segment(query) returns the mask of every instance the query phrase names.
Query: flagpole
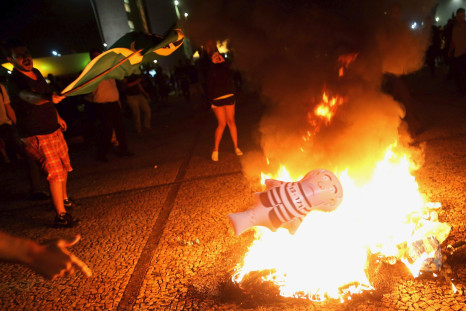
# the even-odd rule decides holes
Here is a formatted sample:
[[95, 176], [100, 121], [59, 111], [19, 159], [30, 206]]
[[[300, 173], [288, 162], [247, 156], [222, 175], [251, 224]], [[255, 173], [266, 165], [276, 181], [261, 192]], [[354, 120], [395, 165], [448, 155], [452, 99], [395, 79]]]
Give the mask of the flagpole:
[[134, 52], [120, 61], [120, 62], [116, 64], [112, 67], [108, 69], [96, 76], [90, 80], [79, 86], [60, 95], [65, 96], [70, 93], [78, 90], [91, 83], [100, 77], [106, 74], [119, 66], [131, 57], [137, 53], [141, 52], [144, 49], [140, 49], [140, 50]]

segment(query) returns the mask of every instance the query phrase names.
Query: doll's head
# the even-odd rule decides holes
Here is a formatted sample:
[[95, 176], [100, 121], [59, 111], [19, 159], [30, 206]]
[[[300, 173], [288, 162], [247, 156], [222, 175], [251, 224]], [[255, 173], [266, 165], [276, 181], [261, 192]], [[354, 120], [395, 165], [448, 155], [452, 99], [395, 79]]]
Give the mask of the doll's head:
[[309, 198], [312, 204], [315, 209], [325, 211], [332, 211], [339, 206], [343, 198], [343, 190], [340, 182], [336, 175], [329, 171], [324, 169], [315, 169], [305, 175], [301, 182], [305, 188], [311, 188], [307, 190], [312, 190], [312, 197]]

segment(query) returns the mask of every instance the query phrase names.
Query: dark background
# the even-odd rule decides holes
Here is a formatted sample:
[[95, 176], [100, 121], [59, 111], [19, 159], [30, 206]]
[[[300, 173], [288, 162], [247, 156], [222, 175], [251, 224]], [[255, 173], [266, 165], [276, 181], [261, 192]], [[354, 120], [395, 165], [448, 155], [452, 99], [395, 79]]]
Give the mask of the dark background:
[[0, 1], [0, 40], [4, 40], [10, 37], [17, 37], [24, 41], [31, 51], [33, 57], [43, 57], [52, 55], [51, 51], [55, 50], [63, 55], [74, 53], [86, 52], [93, 48], [101, 48], [101, 41], [93, 9], [89, 0], [8, 0], [6, 1]]

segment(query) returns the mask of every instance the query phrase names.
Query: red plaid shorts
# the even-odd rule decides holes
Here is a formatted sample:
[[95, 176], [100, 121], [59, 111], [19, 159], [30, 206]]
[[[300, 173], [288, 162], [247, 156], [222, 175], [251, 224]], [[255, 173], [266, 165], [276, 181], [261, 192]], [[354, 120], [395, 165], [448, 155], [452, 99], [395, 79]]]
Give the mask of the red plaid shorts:
[[61, 129], [59, 129], [50, 134], [31, 136], [23, 139], [27, 153], [40, 164], [42, 169], [46, 173], [48, 182], [64, 182], [66, 172], [72, 171], [72, 169], [68, 153], [68, 148]]

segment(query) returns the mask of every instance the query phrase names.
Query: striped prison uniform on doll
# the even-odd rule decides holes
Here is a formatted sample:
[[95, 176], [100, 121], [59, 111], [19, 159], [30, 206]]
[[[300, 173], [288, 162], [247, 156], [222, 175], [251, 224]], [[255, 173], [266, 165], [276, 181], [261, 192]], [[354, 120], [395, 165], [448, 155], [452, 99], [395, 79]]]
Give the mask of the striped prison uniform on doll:
[[259, 194], [259, 199], [262, 205], [268, 208], [272, 208], [269, 212], [269, 218], [273, 226], [277, 228], [294, 218], [301, 218], [307, 215], [312, 210], [312, 203], [306, 198], [313, 194], [309, 186], [308, 194], [306, 193], [301, 182], [287, 182], [283, 183], [279, 186], [269, 189]]

